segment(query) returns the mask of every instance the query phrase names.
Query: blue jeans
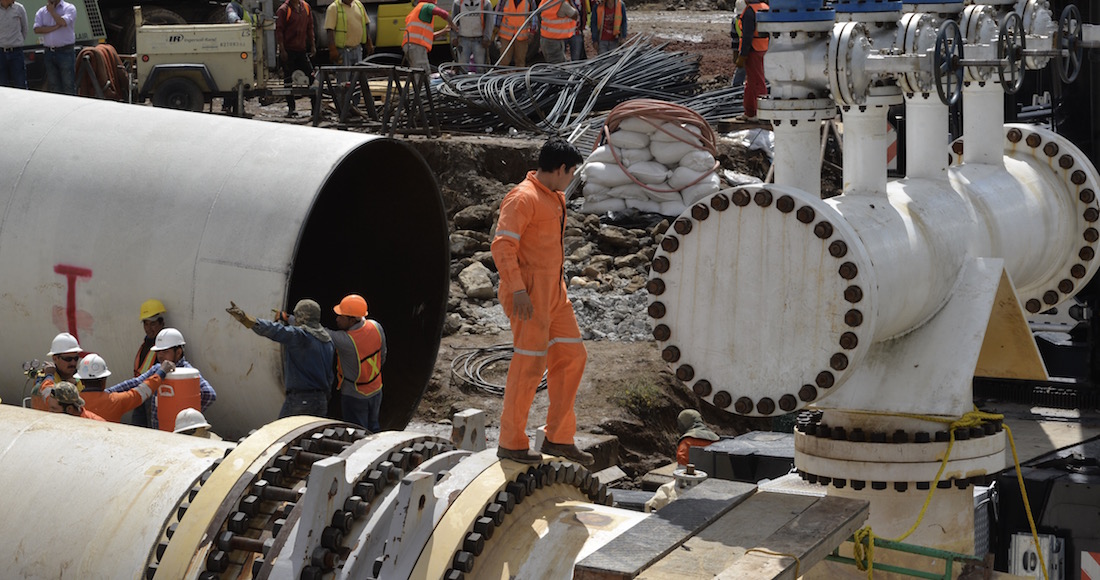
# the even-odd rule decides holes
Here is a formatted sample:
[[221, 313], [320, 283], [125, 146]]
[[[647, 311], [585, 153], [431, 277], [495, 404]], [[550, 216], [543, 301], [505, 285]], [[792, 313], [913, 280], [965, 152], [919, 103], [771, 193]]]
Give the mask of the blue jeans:
[[325, 417], [328, 405], [328, 398], [326, 393], [321, 391], [303, 391], [299, 392], [287, 393], [286, 398], [279, 414], [280, 419], [286, 417], [296, 415], [310, 415], [318, 417]]
[[581, 32], [576, 32], [568, 41], [570, 60], [575, 61], [587, 59], [584, 34]]
[[375, 395], [365, 399], [347, 395], [342, 395], [342, 408], [344, 421], [362, 426], [374, 434], [382, 430], [379, 421], [382, 392], [378, 391]]
[[0, 52], [0, 86], [27, 89], [26, 74], [23, 51], [20, 49], [8, 52]]
[[74, 46], [70, 45], [58, 50], [45, 49], [43, 62], [45, 69], [49, 91], [64, 94], [75, 95], [75, 65], [76, 55]]

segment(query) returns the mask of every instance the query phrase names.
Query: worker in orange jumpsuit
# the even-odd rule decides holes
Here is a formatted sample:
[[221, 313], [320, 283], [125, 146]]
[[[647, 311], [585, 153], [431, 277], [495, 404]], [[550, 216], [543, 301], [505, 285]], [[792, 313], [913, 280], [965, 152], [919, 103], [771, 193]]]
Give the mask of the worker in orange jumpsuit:
[[174, 370], [174, 364], [167, 361], [159, 366], [158, 370], [143, 380], [139, 377], [130, 379], [110, 388], [105, 388], [106, 378], [112, 374], [104, 360], [99, 354], [88, 354], [81, 360], [76, 377], [84, 383], [82, 397], [85, 401], [85, 409], [102, 417], [109, 422], [120, 422], [124, 414], [140, 406], [156, 392], [166, 374]]
[[705, 447], [719, 440], [721, 438], [707, 427], [698, 411], [694, 409], [686, 409], [677, 416], [677, 425], [681, 434], [678, 444], [676, 455], [677, 465], [686, 466], [689, 462], [689, 452], [692, 447]]
[[106, 421], [102, 417], [84, 408], [85, 401], [81, 398], [77, 388], [74, 384], [67, 381], [61, 381], [47, 388], [49, 393], [44, 395], [48, 411], [54, 413], [63, 413], [68, 415], [100, 421]]
[[573, 406], [587, 357], [571, 302], [567, 297], [564, 276], [563, 236], [566, 219], [566, 201], [563, 191], [572, 180], [574, 169], [584, 160], [576, 148], [564, 140], [552, 138], [540, 150], [538, 167], [504, 197], [491, 249], [500, 277], [498, 296], [512, 327], [514, 352], [507, 377], [497, 457], [528, 463], [539, 463], [543, 457], [530, 449], [526, 428], [529, 410], [544, 372], [547, 376], [549, 406], [542, 452], [589, 466], [593, 461], [592, 455], [578, 449], [574, 442], [576, 419]]
[[743, 97], [744, 112], [740, 120], [751, 122], [757, 121], [757, 102], [759, 97], [768, 94], [764, 73], [764, 56], [769, 46], [768, 34], [758, 32], [757, 21], [757, 12], [769, 10], [769, 5], [762, 0], [748, 0], [746, 7], [738, 17], [739, 43], [738, 55], [735, 61], [736, 68], [745, 68], [746, 74]]

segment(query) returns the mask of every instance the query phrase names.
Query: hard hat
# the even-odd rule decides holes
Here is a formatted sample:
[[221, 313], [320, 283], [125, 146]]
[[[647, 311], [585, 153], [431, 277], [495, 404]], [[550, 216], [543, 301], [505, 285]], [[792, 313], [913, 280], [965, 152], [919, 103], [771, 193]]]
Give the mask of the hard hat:
[[210, 429], [211, 425], [206, 420], [203, 414], [199, 411], [193, 408], [185, 408], [177, 414], [175, 421], [174, 433], [180, 433], [184, 431], [205, 427]]
[[366, 316], [368, 311], [367, 303], [364, 298], [356, 294], [349, 294], [341, 300], [339, 304], [334, 307], [334, 312], [339, 315], [347, 316], [356, 318], [360, 318]]
[[78, 353], [83, 350], [78, 343], [77, 339], [70, 333], [61, 333], [56, 335], [51, 344], [51, 349], [46, 356], [51, 356], [68, 353]]
[[140, 315], [142, 320], [152, 319], [166, 312], [166, 309], [164, 305], [160, 300], [154, 299], [149, 299], [142, 303], [140, 309]]
[[184, 345], [186, 344], [183, 335], [176, 328], [164, 328], [157, 334], [154, 345], [150, 350], [154, 352], [157, 352]]
[[104, 359], [100, 356], [96, 354], [89, 354], [82, 359], [79, 364], [78, 371], [73, 377], [81, 380], [105, 378], [111, 374]]

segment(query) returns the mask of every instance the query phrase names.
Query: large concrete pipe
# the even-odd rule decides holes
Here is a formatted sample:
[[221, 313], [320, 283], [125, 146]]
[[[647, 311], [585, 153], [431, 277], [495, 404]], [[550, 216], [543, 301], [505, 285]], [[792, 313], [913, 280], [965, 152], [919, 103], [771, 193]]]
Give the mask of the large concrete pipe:
[[53, 336], [63, 330], [77, 335], [84, 350], [103, 354], [118, 379], [127, 377], [142, 335], [137, 307], [147, 298], [160, 298], [168, 307], [167, 324], [183, 331], [188, 358], [216, 388], [219, 398], [207, 414], [218, 431], [233, 437], [274, 420], [283, 399], [279, 345], [245, 330], [223, 312], [231, 300], [260, 317], [309, 296], [322, 304], [322, 322], [333, 328], [332, 306], [347, 292], [366, 296], [372, 316], [384, 325], [389, 343], [382, 418], [384, 428], [402, 428], [410, 419], [432, 372], [439, 344], [449, 282], [448, 229], [436, 181], [422, 158], [409, 146], [384, 138], [12, 90], [1, 90], [4, 155], [0, 156], [0, 357], [0, 397], [16, 405], [26, 389], [16, 370], [23, 361], [44, 357]]

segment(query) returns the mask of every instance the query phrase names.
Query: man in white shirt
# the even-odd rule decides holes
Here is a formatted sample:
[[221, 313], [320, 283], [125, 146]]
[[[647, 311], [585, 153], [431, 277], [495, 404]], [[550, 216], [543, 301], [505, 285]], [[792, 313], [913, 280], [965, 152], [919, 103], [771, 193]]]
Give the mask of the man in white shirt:
[[24, 6], [14, 0], [0, 0], [0, 86], [27, 89], [26, 75], [23, 52], [23, 47], [28, 29], [28, 21]]
[[74, 27], [76, 16], [76, 7], [64, 0], [47, 0], [47, 4], [36, 12], [33, 31], [41, 37], [41, 43], [45, 46], [44, 62], [49, 90], [58, 93], [75, 95], [75, 34]]

